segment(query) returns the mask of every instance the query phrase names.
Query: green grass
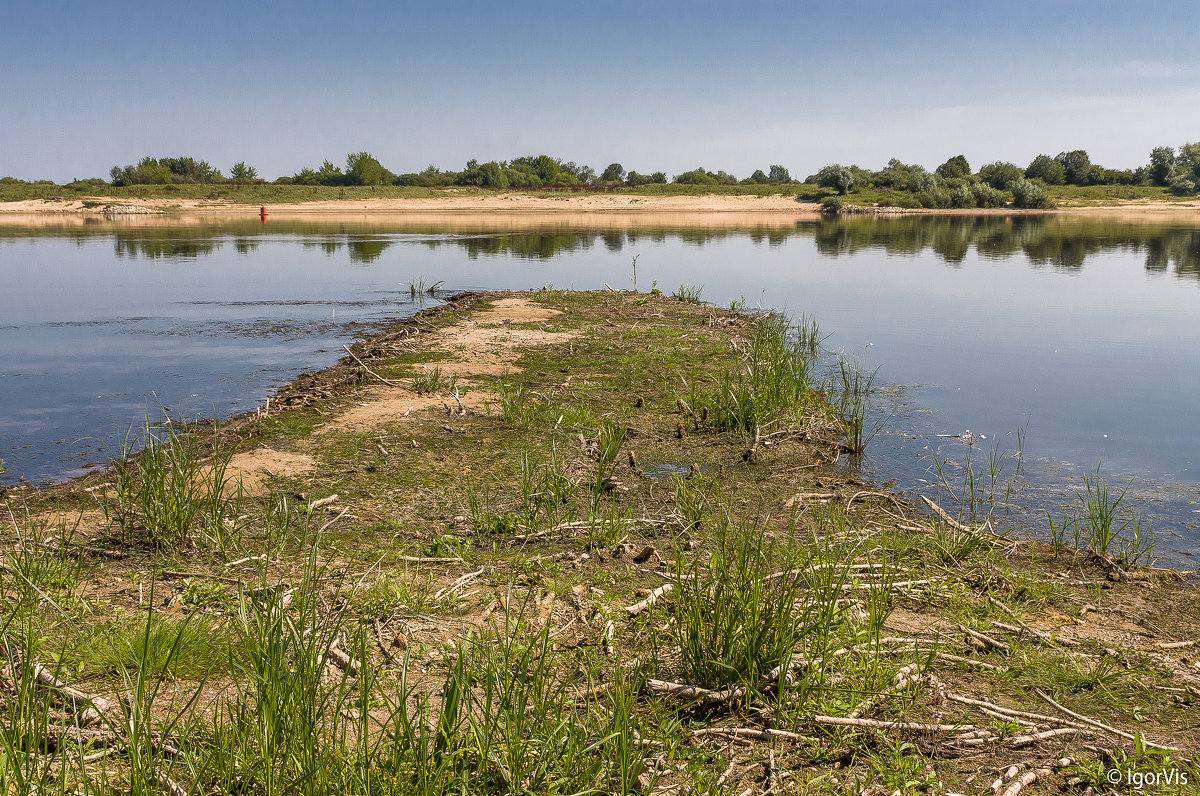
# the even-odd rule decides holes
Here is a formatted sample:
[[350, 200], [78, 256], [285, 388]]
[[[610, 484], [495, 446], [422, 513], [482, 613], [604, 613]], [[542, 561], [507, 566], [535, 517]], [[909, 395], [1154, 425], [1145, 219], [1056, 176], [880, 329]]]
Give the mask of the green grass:
[[227, 552], [237, 549], [241, 531], [237, 518], [242, 497], [240, 484], [234, 484], [226, 472], [233, 451], [219, 447], [219, 435], [213, 435], [216, 451], [205, 461], [197, 434], [168, 417], [155, 425], [147, 417], [141, 438], [135, 443], [128, 433], [123, 441], [121, 454], [114, 464], [116, 483], [112, 496], [105, 494], [102, 504], [106, 517], [119, 528], [126, 544], [144, 542], [160, 547], [175, 548], [197, 543], [201, 539]]

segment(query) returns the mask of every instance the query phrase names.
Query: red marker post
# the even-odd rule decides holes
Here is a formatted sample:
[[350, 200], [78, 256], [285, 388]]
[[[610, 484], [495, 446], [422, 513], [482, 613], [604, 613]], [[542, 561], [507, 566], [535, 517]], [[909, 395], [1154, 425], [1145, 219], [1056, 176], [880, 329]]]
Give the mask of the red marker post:
[[261, 206], [260, 211], [260, 217], [263, 223], [265, 223], [268, 214], [265, 206]]

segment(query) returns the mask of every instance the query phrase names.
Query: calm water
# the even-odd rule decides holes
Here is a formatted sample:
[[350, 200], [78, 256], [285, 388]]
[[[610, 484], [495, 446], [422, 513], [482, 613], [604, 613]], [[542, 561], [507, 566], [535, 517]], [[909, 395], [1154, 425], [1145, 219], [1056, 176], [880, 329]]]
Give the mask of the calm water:
[[[955, 485], [969, 456], [978, 468], [991, 450], [1017, 450], [1018, 429], [1023, 430], [1024, 480], [1013, 501], [1034, 514], [1065, 501], [1097, 465], [1153, 518], [1171, 558], [1200, 547], [1200, 219], [1153, 221], [1039, 218], [911, 218], [808, 222], [750, 218], [743, 227], [714, 226], [711, 215], [633, 223], [620, 218], [582, 220], [447, 216], [347, 218], [331, 221], [230, 221], [188, 225], [162, 218], [0, 224], [0, 457], [9, 463], [4, 482], [58, 480], [109, 458], [124, 430], [163, 406], [186, 415], [221, 416], [254, 408], [279, 383], [338, 359], [342, 343], [363, 336], [385, 320], [414, 311], [405, 287], [410, 280], [442, 281], [446, 290], [543, 286], [632, 288], [636, 255], [638, 288], [672, 291], [683, 283], [702, 286], [704, 299], [725, 305], [734, 300], [815, 317], [829, 337], [825, 343], [879, 369], [877, 411], [883, 425], [863, 465], [873, 476], [932, 494], [934, 456]], [[972, 447], [950, 436], [969, 429], [977, 440]]]

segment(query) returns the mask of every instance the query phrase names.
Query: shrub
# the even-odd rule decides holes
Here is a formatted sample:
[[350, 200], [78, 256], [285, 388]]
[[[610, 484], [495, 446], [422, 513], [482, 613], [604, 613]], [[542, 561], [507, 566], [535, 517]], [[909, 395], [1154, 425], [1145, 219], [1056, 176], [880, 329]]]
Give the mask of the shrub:
[[914, 169], [908, 175], [906, 187], [908, 191], [915, 194], [925, 192], [930, 192], [936, 189], [938, 184], [937, 178], [923, 169], [918, 170]]
[[1021, 180], [1010, 186], [1014, 197], [1014, 203], [1017, 207], [1027, 209], [1050, 209], [1054, 206], [1045, 187], [1039, 183], [1029, 180]]
[[816, 176], [817, 182], [821, 187], [832, 188], [843, 194], [849, 193], [854, 184], [853, 172], [848, 167], [838, 164], [831, 164], [821, 169]]
[[718, 184], [718, 180], [715, 175], [711, 175], [702, 168], [699, 168], [694, 170], [682, 173], [676, 176], [673, 181], [677, 184], [700, 185], [714, 185]]
[[1001, 191], [1008, 190], [1012, 183], [1025, 177], [1024, 171], [1014, 164], [1010, 163], [997, 161], [983, 166], [979, 172], [979, 176], [990, 186]]
[[950, 203], [953, 208], [973, 208], [977, 206], [976, 200], [974, 192], [970, 186], [966, 184], [960, 184], [951, 191]]
[[942, 164], [936, 170], [936, 174], [945, 179], [965, 177], [971, 174], [971, 170], [967, 159], [962, 155], [957, 155], [952, 157]]
[[1025, 170], [1024, 175], [1027, 179], [1039, 179], [1048, 185], [1056, 185], [1063, 184], [1066, 180], [1066, 171], [1062, 162], [1043, 154], [1037, 156]]
[[915, 196], [921, 207], [933, 209], [945, 209], [952, 206], [952, 196], [950, 191], [942, 188], [935, 188], [935, 189], [918, 192]]
[[986, 208], [996, 208], [1003, 207], [1006, 203], [1006, 199], [1003, 191], [997, 189], [985, 182], [974, 184], [972, 190], [977, 207]]

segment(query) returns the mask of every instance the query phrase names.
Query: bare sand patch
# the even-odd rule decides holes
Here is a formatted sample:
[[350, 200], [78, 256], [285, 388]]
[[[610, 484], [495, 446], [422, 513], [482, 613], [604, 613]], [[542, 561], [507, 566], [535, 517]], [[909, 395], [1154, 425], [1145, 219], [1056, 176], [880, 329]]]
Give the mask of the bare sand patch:
[[[521, 371], [514, 363], [524, 348], [567, 342], [577, 336], [577, 332], [563, 332], [513, 327], [517, 324], [539, 323], [562, 313], [558, 310], [543, 307], [525, 298], [510, 297], [495, 300], [489, 308], [474, 312], [471, 318], [423, 336], [427, 350], [448, 353], [448, 358], [418, 366], [426, 372], [438, 369], [443, 377], [455, 377], [470, 381], [472, 377], [501, 375]], [[440, 410], [447, 406], [458, 409], [458, 401], [446, 395], [420, 394], [401, 386], [371, 387], [360, 402], [324, 425], [320, 432], [349, 432], [374, 430], [383, 424], [397, 423], [421, 410]], [[471, 386], [457, 398], [470, 411], [480, 411], [496, 397], [492, 392]]]
[[312, 456], [301, 453], [283, 452], [268, 448], [260, 448], [255, 450], [234, 455], [226, 468], [226, 475], [234, 485], [240, 480], [245, 494], [249, 496], [262, 496], [270, 493], [269, 482], [274, 477], [308, 474], [316, 470], [316, 463]]
[[[382, 424], [399, 423], [416, 412], [429, 409], [442, 409], [446, 406], [450, 406], [457, 411], [459, 407], [455, 400], [442, 395], [422, 394], [398, 387], [381, 387], [368, 390], [362, 397], [362, 401], [341, 414], [335, 419], [321, 427], [318, 433], [374, 431]], [[470, 411], [482, 411], [492, 394], [472, 389], [459, 397], [463, 405]]]

